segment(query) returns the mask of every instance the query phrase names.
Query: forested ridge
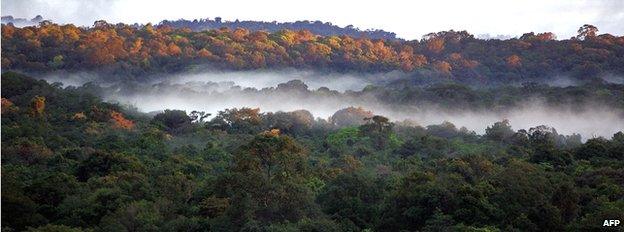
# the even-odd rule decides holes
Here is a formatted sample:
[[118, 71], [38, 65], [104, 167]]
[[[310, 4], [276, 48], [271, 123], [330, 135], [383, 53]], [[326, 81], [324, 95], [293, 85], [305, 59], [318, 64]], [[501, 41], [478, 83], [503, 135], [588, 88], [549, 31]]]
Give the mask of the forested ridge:
[[48, 72], [57, 70], [78, 71], [101, 71], [120, 76], [139, 76], [152, 73], [181, 72], [200, 66], [208, 66], [214, 69], [245, 70], [290, 68], [345, 72], [384, 72], [398, 70], [414, 75], [443, 77], [464, 80], [528, 81], [562, 75], [583, 79], [599, 78], [606, 75], [624, 75], [624, 37], [598, 33], [598, 28], [591, 25], [585, 25], [578, 29], [578, 36], [568, 39], [556, 40], [553, 33], [526, 33], [517, 39], [499, 40], [478, 39], [465, 31], [445, 31], [428, 34], [420, 40], [407, 41], [363, 38], [344, 35], [322, 36], [306, 30], [280, 30], [272, 32], [239, 28], [225, 28], [197, 31], [186, 28], [173, 27], [166, 24], [155, 26], [149, 24], [139, 27], [123, 24], [110, 24], [104, 21], [98, 21], [91, 27], [77, 27], [71, 24], [61, 25], [45, 21], [36, 26], [19, 28], [11, 25], [2, 25], [2, 68], [6, 70], [21, 70], [31, 72]]
[[[306, 110], [287, 112], [263, 112], [259, 109], [245, 108], [224, 109], [211, 117], [204, 113], [167, 110], [152, 116], [102, 101], [93, 94], [93, 86], [65, 87], [6, 71], [2, 76], [2, 231], [364, 231], [604, 231], [603, 220], [624, 218], [624, 135], [621, 131], [610, 138], [591, 138], [583, 143], [578, 135], [559, 135], [554, 127], [538, 126], [525, 130], [512, 131], [508, 121], [496, 122], [482, 136], [449, 123], [421, 126], [406, 122], [395, 122], [361, 108], [348, 108], [338, 111], [328, 119], [316, 119]], [[564, 88], [554, 88], [547, 91], [552, 94], [572, 94]]]
[[245, 20], [225, 21], [219, 17], [214, 19], [184, 20], [185, 19], [173, 20], [165, 20], [159, 23], [158, 26], [170, 26], [174, 28], [188, 28], [194, 31], [200, 31], [224, 28], [243, 28], [252, 31], [259, 31], [276, 32], [284, 29], [297, 31], [300, 30], [307, 30], [315, 34], [323, 36], [339, 36], [344, 35], [359, 38], [381, 39], [390, 40], [398, 40], [395, 33], [382, 30], [361, 30], [350, 25], [343, 28], [328, 22], [314, 21], [307, 21], [309, 20], [290, 22], [269, 22]]

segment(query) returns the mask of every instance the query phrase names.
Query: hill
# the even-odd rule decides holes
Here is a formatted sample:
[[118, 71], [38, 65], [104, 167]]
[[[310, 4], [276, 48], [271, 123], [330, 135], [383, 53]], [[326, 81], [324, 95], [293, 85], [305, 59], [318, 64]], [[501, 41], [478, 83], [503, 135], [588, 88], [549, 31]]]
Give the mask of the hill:
[[333, 36], [318, 35], [306, 30], [293, 31], [283, 30], [272, 32], [222, 28], [216, 30], [200, 31], [163, 25], [155, 27], [149, 24], [138, 28], [123, 24], [112, 25], [99, 20], [91, 27], [86, 28], [47, 22], [35, 27], [18, 28], [10, 25], [2, 25], [2, 69], [7, 70], [25, 70], [31, 72], [48, 72], [57, 70], [76, 71], [101, 71], [120, 76], [143, 76], [147, 74], [180, 72], [199, 66], [205, 66], [219, 70], [244, 70], [293, 68], [326, 71], [378, 73], [397, 70], [414, 76], [437, 77], [484, 82], [491, 81], [528, 81], [567, 76], [586, 80], [610, 76], [623, 76], [624, 71], [624, 37], [607, 34], [597, 35], [598, 29], [590, 25], [581, 26], [578, 37], [557, 41], [552, 33], [527, 33], [518, 39], [498, 40], [477, 39], [466, 31], [444, 31], [427, 35], [422, 40], [404, 41], [352, 37], [347, 35]]

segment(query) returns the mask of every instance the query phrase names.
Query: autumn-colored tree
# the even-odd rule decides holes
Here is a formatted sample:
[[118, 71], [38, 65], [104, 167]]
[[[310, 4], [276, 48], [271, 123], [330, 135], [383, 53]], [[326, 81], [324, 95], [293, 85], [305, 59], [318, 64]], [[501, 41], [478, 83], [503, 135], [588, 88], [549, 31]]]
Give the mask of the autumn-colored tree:
[[585, 24], [578, 29], [578, 34], [576, 37], [577, 39], [584, 40], [584, 39], [596, 37], [598, 30], [598, 29], [596, 26], [588, 24]]
[[31, 108], [30, 112], [32, 116], [41, 116], [44, 114], [46, 103], [46, 98], [41, 96], [36, 96], [32, 99], [31, 104]]
[[[148, 73], [178, 71], [189, 65], [207, 64], [220, 69], [252, 69], [292, 67], [296, 68], [371, 72], [401, 70], [408, 72], [421, 72], [423, 68], [436, 70], [446, 75], [452, 71], [455, 78], [489, 78], [531, 76], [546, 76], [558, 72], [564, 72], [576, 76], [594, 76], [605, 70], [618, 75], [621, 71], [616, 61], [620, 55], [617, 49], [624, 43], [621, 37], [610, 35], [597, 35], [598, 29], [591, 25], [585, 25], [579, 29], [579, 35], [574, 40], [556, 40], [553, 33], [526, 33], [520, 39], [494, 40], [477, 39], [465, 31], [444, 31], [425, 35], [422, 40], [403, 41], [397, 40], [369, 39], [362, 37], [343, 35], [322, 36], [305, 30], [282, 30], [270, 32], [239, 28], [226, 28], [198, 31], [165, 23], [156, 27], [150, 24], [140, 27], [123, 24], [110, 24], [104, 21], [98, 21], [91, 27], [77, 27], [71, 24], [63, 25], [45, 22], [37, 26], [26, 27], [2, 26], [2, 69], [45, 71], [60, 70], [77, 71], [100, 69], [122, 75], [136, 75]], [[499, 60], [508, 61], [511, 52], [520, 59], [501, 66]], [[566, 54], [567, 59], [559, 59], [556, 54]], [[585, 67], [599, 67], [598, 73]], [[577, 60], [585, 60], [588, 64], [579, 65]]]
[[448, 62], [444, 61], [435, 61], [433, 65], [435, 69], [436, 70], [441, 73], [445, 74], [446, 75], [450, 75], [452, 70], [452, 67]]
[[114, 111], [111, 111], [110, 114], [111, 119], [113, 123], [113, 127], [116, 128], [124, 129], [129, 130], [134, 128], [134, 122], [125, 118], [122, 113]]
[[[114, 30], [110, 29], [108, 30], [96, 30], [86, 35], [86, 37], [78, 47], [86, 53], [88, 65], [89, 64], [93, 66], [98, 66], [110, 64], [114, 62], [118, 59], [124, 59], [127, 55], [124, 46], [124, 39], [118, 35]], [[108, 28], [107, 26], [102, 28]]]
[[554, 33], [550, 32], [538, 33], [537, 35], [533, 32], [529, 32], [531, 33], [526, 33], [521, 36], [520, 38], [521, 40], [536, 41], [549, 41], [554, 40], [556, 39], [556, 35]]
[[85, 120], [87, 118], [84, 112], [77, 112], [79, 113], [75, 113], [72, 117], [73, 120], [78, 120], [76, 121]]
[[443, 38], [435, 37], [433, 37], [426, 40], [426, 46], [429, 52], [436, 54], [440, 53], [444, 50], [445, 46], [445, 42]]
[[517, 68], [517, 67], [521, 66], [521, 58], [517, 55], [514, 54], [514, 55], [509, 56], [505, 59], [506, 63], [509, 67]]
[[171, 56], [178, 56], [183, 53], [182, 52], [182, 51], [179, 46], [178, 46], [174, 43], [169, 43], [167, 49], [167, 54], [169, 54]]
[[551, 32], [543, 32], [545, 33], [541, 33], [537, 34], [536, 39], [542, 41], [549, 41], [556, 40], [557, 38], [555, 34]]
[[1, 107], [0, 105], [1, 113], [3, 114], [11, 112], [15, 112], [17, 109], [17, 108], [10, 100], [5, 98], [1, 98]]

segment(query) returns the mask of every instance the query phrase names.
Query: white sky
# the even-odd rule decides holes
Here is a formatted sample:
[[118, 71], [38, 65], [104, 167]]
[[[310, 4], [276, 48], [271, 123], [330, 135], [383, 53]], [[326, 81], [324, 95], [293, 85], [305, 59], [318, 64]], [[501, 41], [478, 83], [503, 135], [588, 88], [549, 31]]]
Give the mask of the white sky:
[[596, 25], [602, 33], [624, 35], [624, 0], [459, 0], [455, 1], [447, 0], [405, 1], [392, 0], [372, 1], [368, 0], [352, 1], [326, 0], [297, 1], [259, 0], [254, 1], [230, 0], [205, 1], [185, 0], [10, 0], [1, 0], [1, 14], [17, 17], [32, 18], [39, 14], [45, 18], [60, 23], [72, 23], [80, 25], [92, 25], [95, 20], [102, 19], [112, 23], [122, 22], [129, 23], [157, 23], [165, 19], [188, 19], [221, 17], [225, 20], [252, 20], [273, 21], [320, 20], [341, 26], [352, 25], [361, 29], [381, 29], [397, 33], [399, 37], [407, 39], [419, 39], [423, 34], [445, 30], [466, 30], [475, 35], [485, 34], [518, 36], [526, 32], [552, 31], [561, 39], [566, 39], [576, 34], [576, 30], [585, 23]]

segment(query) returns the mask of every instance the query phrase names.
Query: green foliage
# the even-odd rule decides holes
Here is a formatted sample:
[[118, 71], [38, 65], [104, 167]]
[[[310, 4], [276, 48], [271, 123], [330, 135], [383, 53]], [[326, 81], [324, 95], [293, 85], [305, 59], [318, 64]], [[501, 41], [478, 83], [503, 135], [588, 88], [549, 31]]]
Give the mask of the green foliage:
[[327, 141], [329, 145], [336, 147], [348, 146], [352, 146], [356, 143], [360, 136], [360, 131], [358, 127], [345, 127], [327, 136]]
[[[7, 231], [381, 231], [600, 231], [605, 218], [623, 218], [624, 135], [621, 131], [610, 138], [592, 138], [583, 143], [578, 136], [563, 136], [552, 128], [541, 126], [514, 132], [506, 121], [490, 125], [483, 136], [448, 123], [423, 127], [402, 123], [391, 123], [382, 116], [372, 115], [358, 125], [342, 127], [322, 120], [311, 119], [309, 112], [299, 111], [267, 114], [248, 108], [224, 110], [208, 123], [202, 122], [200, 113], [188, 115], [182, 111], [166, 111], [152, 118], [139, 113], [131, 114], [118, 105], [105, 103], [93, 96], [91, 86], [62, 88], [11, 72], [2, 74], [2, 227]], [[35, 96], [46, 97], [44, 114], [32, 115], [31, 102]], [[111, 115], [127, 115], [134, 127], [119, 128]], [[464, 88], [460, 94], [439, 90], [443, 94], [470, 96]], [[6, 99], [14, 104], [5, 112]]]
[[187, 132], [192, 128], [191, 122], [191, 118], [187, 115], [185, 111], [179, 110], [165, 110], [165, 111], [154, 116], [152, 123], [156, 124], [166, 131], [170, 133], [177, 134]]

